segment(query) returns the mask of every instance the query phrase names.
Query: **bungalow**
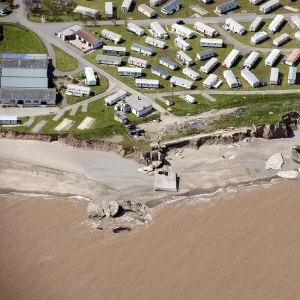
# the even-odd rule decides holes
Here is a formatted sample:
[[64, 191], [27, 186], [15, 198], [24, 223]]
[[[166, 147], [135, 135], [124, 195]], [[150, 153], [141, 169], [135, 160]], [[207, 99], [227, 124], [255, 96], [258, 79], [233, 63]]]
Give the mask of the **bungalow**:
[[151, 73], [160, 77], [164, 79], [166, 79], [170, 76], [169, 75], [168, 71], [165, 70], [161, 68], [154, 66], [152, 66], [151, 69]]
[[152, 106], [152, 104], [146, 99], [142, 98], [139, 96], [131, 95], [133, 96], [130, 96], [125, 99], [126, 104], [130, 107], [132, 113], [136, 115], [138, 117], [142, 117], [151, 113], [153, 109]]
[[210, 49], [200, 52], [197, 53], [197, 59], [201, 61], [202, 60], [203, 60], [213, 57], [215, 54], [215, 50], [213, 49]]
[[82, 97], [86, 95], [90, 95], [91, 88], [83, 86], [72, 84], [68, 84], [67, 87], [66, 94], [69, 95], [73, 95], [78, 97]]
[[18, 123], [18, 118], [15, 116], [0, 116], [0, 125], [17, 125]]
[[148, 64], [148, 61], [143, 59], [138, 58], [130, 56], [128, 59], [128, 64], [132, 66], [138, 66], [136, 67], [146, 68]]
[[162, 26], [157, 22], [152, 22], [150, 25], [153, 35], [158, 38], [163, 39], [168, 39], [169, 37], [169, 36], [166, 31], [167, 30], [164, 30]]
[[113, 2], [105, 2], [105, 18], [110, 19], [114, 17], [113, 4]]
[[159, 63], [171, 69], [172, 70], [178, 69], [177, 68], [177, 63], [165, 57], [161, 57]]
[[153, 49], [136, 43], [133, 43], [131, 46], [131, 51], [133, 51], [143, 54], [147, 56], [152, 56], [154, 53]]
[[170, 1], [161, 8], [161, 12], [167, 15], [170, 15], [176, 12], [177, 11], [179, 11], [181, 5], [179, 0], [172, 0]]
[[101, 35], [104, 39], [109, 41], [115, 44], [121, 43], [122, 39], [122, 36], [106, 29], [104, 29], [101, 31]]
[[124, 0], [121, 6], [122, 13], [123, 12], [128, 13], [131, 9], [132, 6], [134, 2], [133, 0]]
[[138, 7], [138, 11], [139, 11], [144, 14], [148, 17], [151, 18], [156, 16], [156, 11], [151, 8], [148, 6], [144, 4], [140, 4]]
[[176, 58], [181, 64], [189, 66], [193, 65], [194, 63], [193, 59], [186, 54], [186, 53], [182, 51], [178, 51], [176, 54]]
[[103, 46], [102, 51], [102, 52], [104, 55], [119, 56], [126, 56], [126, 48], [124, 47], [108, 46]]
[[99, 37], [98, 37], [87, 30], [83, 28], [78, 29], [75, 34], [76, 39], [81, 41], [85, 43], [93, 49], [95, 49], [100, 48], [103, 44]]
[[119, 101], [124, 100], [128, 94], [127, 91], [123, 90], [119, 90], [119, 91], [115, 93], [110, 95], [103, 100], [105, 100], [105, 104], [108, 106], [114, 105], [115, 104]]
[[187, 67], [186, 66], [183, 70], [183, 74], [189, 77], [194, 80], [196, 80], [200, 78], [200, 74], [193, 70]]
[[119, 122], [124, 125], [125, 124], [128, 122], [128, 118], [127, 117], [123, 112], [119, 111], [115, 111], [114, 114], [114, 120]]
[[188, 80], [174, 76], [173, 75], [170, 79], [170, 85], [173, 86], [179, 86], [187, 89], [191, 89], [193, 86], [193, 81]]
[[218, 63], [218, 59], [214, 57], [211, 58], [211, 59], [202, 66], [200, 68], [201, 71], [207, 74], [211, 72], [217, 65]]
[[190, 44], [186, 42], [186, 41], [179, 37], [177, 37], [176, 39], [175, 37], [174, 44], [177, 46], [181, 49], [185, 51], [190, 50], [191, 48]]
[[135, 77], [141, 77], [142, 75], [142, 70], [141, 68], [125, 67], [118, 67], [118, 76], [122, 76]]
[[85, 84], [88, 86], [95, 86], [97, 84], [97, 80], [96, 76], [92, 67], [86, 67], [85, 70]]
[[237, 2], [236, 4], [235, 0], [231, 0], [227, 2], [221, 4], [216, 7], [216, 11], [221, 14], [226, 13], [236, 8], [237, 8]]
[[294, 66], [300, 57], [300, 49], [294, 49], [288, 57], [283, 61], [284, 63], [285, 64], [290, 66]]
[[122, 62], [122, 58], [120, 57], [105, 55], [101, 55], [97, 54], [96, 59], [97, 63], [106, 65], [115, 66], [121, 66]]
[[160, 85], [159, 80], [151, 79], [137, 79], [136, 78], [135, 83], [136, 88], [156, 88], [156, 89], [160, 87]]
[[95, 18], [98, 16], [98, 10], [78, 5], [73, 12], [76, 13], [84, 15]]
[[145, 39], [145, 43], [152, 46], [162, 49], [164, 49], [166, 47], [166, 43], [163, 41], [150, 37], [146, 37]]

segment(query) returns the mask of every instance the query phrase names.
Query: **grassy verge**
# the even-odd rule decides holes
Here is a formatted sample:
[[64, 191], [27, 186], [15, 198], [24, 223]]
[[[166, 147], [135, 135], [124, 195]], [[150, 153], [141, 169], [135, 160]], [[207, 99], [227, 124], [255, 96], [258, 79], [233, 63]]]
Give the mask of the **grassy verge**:
[[53, 49], [54, 49], [56, 60], [56, 68], [61, 71], [67, 72], [75, 70], [78, 66], [78, 60], [73, 57], [59, 48], [52, 44]]

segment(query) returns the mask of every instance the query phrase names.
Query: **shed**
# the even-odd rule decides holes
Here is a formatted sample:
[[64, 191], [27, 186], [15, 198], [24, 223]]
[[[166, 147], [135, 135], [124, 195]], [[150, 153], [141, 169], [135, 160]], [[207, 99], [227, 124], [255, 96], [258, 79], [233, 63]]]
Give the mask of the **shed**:
[[217, 30], [210, 26], [201, 22], [197, 21], [194, 25], [195, 30], [203, 34], [211, 37], [215, 37], [219, 35], [217, 31]]
[[174, 13], [179, 10], [181, 5], [180, 6], [180, 1], [178, 0], [172, 0], [170, 1], [161, 8], [161, 12], [167, 15], [170, 15]]
[[89, 86], [95, 86], [97, 83], [97, 79], [95, 73], [94, 75], [94, 71], [92, 67], [86, 67], [85, 70], [85, 84]]
[[260, 86], [260, 82], [257, 78], [249, 69], [246, 68], [241, 70], [241, 75], [250, 85], [250, 86], [254, 87], [258, 87]]
[[97, 54], [96, 59], [97, 63], [102, 64], [116, 66], [120, 66], [122, 63], [122, 59], [121, 57], [105, 55], [101, 55]]
[[218, 63], [218, 59], [216, 57], [212, 57], [206, 64], [200, 67], [200, 70], [205, 73], [209, 73], [216, 67]]
[[296, 83], [297, 73], [297, 68], [295, 67], [289, 67], [288, 78], [288, 84], [294, 84]]
[[266, 59], [265, 61], [265, 65], [267, 66], [271, 66], [271, 68], [279, 57], [280, 55], [280, 50], [276, 49], [273, 49]]
[[190, 50], [191, 48], [190, 44], [186, 42], [186, 41], [179, 37], [177, 37], [176, 39], [175, 37], [174, 44], [177, 46], [181, 49], [185, 51]]
[[221, 4], [216, 7], [216, 11], [221, 14], [226, 13], [229, 11], [233, 10], [233, 9], [237, 8], [237, 4], [235, 0], [231, 0], [227, 2]]
[[259, 57], [259, 53], [255, 51], [253, 51], [246, 59], [243, 64], [244, 67], [250, 69], [251, 69], [255, 63], [258, 59]]
[[193, 79], [194, 80], [196, 80], [200, 78], [200, 74], [190, 68], [186, 67], [183, 70], [183, 74]]
[[256, 32], [262, 23], [262, 18], [258, 16], [257, 16], [254, 21], [250, 24], [249, 29], [250, 32]]
[[213, 49], [210, 49], [200, 52], [197, 53], [197, 59], [201, 61], [202, 60], [203, 60], [213, 57], [215, 54], [215, 50]]
[[284, 33], [278, 37], [277, 38], [273, 40], [273, 45], [277, 46], [278, 47], [284, 44], [290, 40], [290, 38], [288, 34], [286, 33]]
[[171, 85], [175, 86], [179, 86], [187, 89], [191, 89], [193, 85], [193, 81], [188, 80], [181, 78], [180, 78], [176, 76], [172, 76], [170, 79], [170, 85], [173, 86]]
[[263, 31], [262, 31], [255, 33], [251, 38], [251, 43], [256, 44], [262, 43], [264, 41], [269, 38], [267, 33]]
[[280, 1], [278, 0], [271, 0], [267, 2], [260, 6], [260, 11], [264, 13], [268, 13], [274, 10], [280, 6]]
[[184, 98], [183, 99], [187, 102], [192, 104], [196, 103], [196, 102], [195, 98], [190, 95], [186, 95], [182, 97]]
[[268, 27], [268, 32], [273, 33], [273, 34], [277, 32], [277, 31], [284, 21], [284, 16], [282, 15], [277, 15], [272, 21]]
[[222, 64], [223, 66], [227, 68], [231, 68], [232, 66], [239, 56], [239, 52], [240, 53], [237, 49], [233, 49], [226, 58]]
[[200, 41], [200, 46], [203, 47], [211, 47], [222, 48], [223, 46], [223, 39], [215, 39], [201, 38]]
[[279, 68], [271, 68], [270, 77], [270, 85], [278, 85], [279, 83]]
[[151, 69], [151, 73], [156, 75], [164, 79], [167, 79], [169, 76], [169, 72], [161, 68], [154, 66], [152, 66]]
[[223, 73], [224, 79], [227, 83], [230, 88], [236, 88], [241, 86], [240, 82], [237, 79], [232, 70], [225, 70]]

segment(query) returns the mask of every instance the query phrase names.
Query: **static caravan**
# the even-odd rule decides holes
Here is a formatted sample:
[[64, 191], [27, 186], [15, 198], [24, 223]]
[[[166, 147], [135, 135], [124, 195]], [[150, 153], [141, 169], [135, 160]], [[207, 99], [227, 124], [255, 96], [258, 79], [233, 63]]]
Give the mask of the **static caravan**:
[[227, 68], [231, 68], [232, 66], [239, 56], [239, 52], [240, 53], [237, 49], [233, 49], [226, 58], [222, 64], [223, 66]]
[[154, 54], [154, 53], [153, 49], [136, 43], [133, 43], [131, 47], [131, 51], [133, 51], [143, 54], [147, 56], [150, 56]]
[[223, 46], [223, 39], [215, 39], [201, 38], [200, 41], [200, 45], [201, 47], [205, 47], [222, 48]]
[[295, 67], [289, 67], [288, 78], [288, 84], [295, 84], [296, 82], [297, 72], [297, 68]]
[[194, 80], [196, 80], [200, 78], [200, 74], [191, 69], [187, 67], [186, 66], [183, 70], [183, 74], [193, 79]]
[[246, 33], [246, 31], [245, 27], [238, 23], [238, 22], [231, 18], [227, 18], [225, 21], [225, 26], [224, 26], [227, 30], [227, 28], [231, 31], [240, 35], [242, 35]]
[[97, 54], [96, 59], [97, 63], [106, 65], [115, 66], [121, 66], [122, 62], [122, 58], [121, 57], [105, 55], [101, 55]]
[[79, 5], [77, 5], [73, 12], [76, 13], [91, 17], [96, 18], [99, 12], [98, 10], [89, 8], [90, 7], [86, 7]]
[[233, 70], [225, 70], [223, 73], [224, 80], [225, 80], [230, 88], [237, 88], [241, 86], [240, 82], [238, 81], [236, 77], [232, 71]]
[[271, 68], [270, 77], [270, 85], [278, 85], [279, 83], [279, 68]]
[[111, 2], [105, 2], [105, 18], [110, 19], [114, 17], [113, 7], [113, 3]]
[[293, 26], [294, 27], [299, 30], [300, 30], [300, 17], [296, 15], [291, 17], [291, 22]]
[[91, 89], [91, 88], [79, 85], [73, 84], [68, 84], [67, 87], [66, 94], [69, 95], [73, 95], [78, 97], [82, 97], [86, 95], [90, 95]]
[[250, 4], [251, 3], [256, 5], [262, 2], [263, 1], [265, 0], [250, 0]]
[[249, 69], [246, 68], [241, 70], [241, 76], [253, 87], [258, 87], [260, 86], [260, 82], [257, 78]]
[[195, 30], [207, 36], [214, 37], [218, 36], [219, 35], [217, 31], [213, 28], [201, 22], [197, 21], [194, 25]]
[[165, 57], [161, 57], [159, 63], [171, 69], [172, 70], [178, 69], [177, 68], [177, 63]]
[[213, 57], [215, 54], [215, 50], [213, 49], [210, 49], [200, 52], [197, 53], [197, 59], [201, 61], [202, 60], [203, 60]]
[[250, 69], [252, 68], [255, 63], [258, 59], [259, 57], [259, 53], [254, 51], [254, 52], [251, 53], [246, 59], [243, 64], [243, 67]]
[[164, 3], [168, 1], [169, 0], [150, 0], [150, 5], [156, 7], [154, 6], [159, 6]]
[[136, 78], [135, 83], [136, 88], [159, 88], [160, 86], [159, 80], [151, 79], [137, 79]]
[[236, 8], [237, 8], [237, 3], [234, 1], [236, 0], [232, 0], [221, 4], [216, 7], [216, 11], [221, 14], [226, 13]]
[[141, 68], [125, 67], [118, 67], [118, 75], [121, 76], [137, 77], [141, 77], [142, 75], [142, 70]]
[[185, 95], [184, 97], [183, 95], [183, 100], [184, 100], [189, 103], [192, 104], [196, 103], [196, 102], [195, 98], [190, 95]]
[[123, 100], [125, 99], [128, 94], [125, 90], [119, 90], [119, 91], [113, 94], [112, 94], [105, 98], [105, 103], [108, 107], [109, 106], [116, 104], [118, 101]]
[[150, 25], [152, 32], [154, 36], [159, 38], [162, 39], [168, 39], [169, 37], [167, 33], [163, 28], [158, 22], [152, 22]]
[[166, 43], [163, 41], [150, 37], [146, 37], [145, 39], [145, 43], [152, 46], [162, 49], [164, 49], [166, 47]]
[[151, 8], [148, 6], [144, 4], [140, 4], [138, 7], [138, 11], [139, 11], [148, 17], [151, 18], [156, 16], [156, 11]]
[[260, 11], [264, 13], [268, 13], [274, 10], [280, 6], [280, 1], [278, 0], [271, 0], [267, 2], [260, 6]]
[[193, 59], [186, 54], [186, 53], [182, 51], [178, 51], [176, 54], [176, 58], [181, 64], [189, 66], [193, 65], [194, 63]]
[[273, 20], [268, 27], [268, 32], [273, 33], [273, 34], [277, 32], [277, 31], [284, 21], [284, 16], [282, 15], [277, 15]]
[[175, 86], [179, 86], [187, 89], [191, 89], [193, 85], [193, 81], [188, 80], [174, 76], [173, 75], [170, 79], [170, 85], [173, 86], [171, 85]]
[[185, 51], [190, 50], [191, 48], [190, 44], [184, 41], [182, 38], [178, 37], [176, 39], [175, 37], [174, 43], [176, 46]]
[[184, 38], [188, 38], [188, 39], [192, 38], [195, 34], [195, 32], [191, 29], [185, 26], [174, 23], [171, 27], [173, 33], [174, 33]]
[[267, 33], [263, 31], [262, 31], [255, 33], [251, 38], [251, 43], [256, 44], [260, 43], [264, 41], [269, 38]]
[[18, 120], [17, 116], [0, 116], [0, 125], [16, 125], [18, 124]]
[[145, 34], [144, 30], [140, 27], [133, 23], [128, 23], [127, 26], [127, 31], [128, 31], [135, 34], [135, 35], [140, 36], [141, 36]]
[[259, 17], [256, 17], [254, 21], [250, 24], [249, 29], [250, 32], [256, 32], [262, 23], [262, 18], [258, 16]]
[[273, 45], [277, 46], [277, 47], [282, 45], [289, 41], [290, 39], [289, 35], [285, 33], [281, 35], [280, 36], [273, 40]]
[[271, 66], [271, 68], [279, 57], [280, 55], [280, 50], [276, 49], [273, 49], [266, 59], [265, 62], [265, 66]]
[[108, 46], [103, 46], [102, 51], [102, 52], [104, 55], [119, 56], [126, 56], [126, 48], [124, 47]]
[[300, 31], [299, 31], [295, 33], [295, 38], [298, 40], [300, 40]]
[[291, 66], [294, 66], [300, 57], [300, 49], [294, 49], [290, 55], [288, 55], [288, 57], [284, 60], [284, 64]]
[[105, 29], [103, 29], [101, 33], [101, 35], [104, 39], [114, 43], [117, 44], [121, 42], [122, 40], [122, 36], [120, 35]]
[[128, 59], [128, 63], [129, 65], [143, 68], [146, 68], [148, 64], [148, 61], [143, 59], [138, 58], [130, 56]]
[[130, 10], [132, 6], [134, 1], [132, 0], [124, 0], [121, 6], [121, 7], [122, 12], [128, 13]]
[[222, 81], [217, 78], [219, 77], [215, 74], [210, 74], [204, 81], [203, 83], [203, 87], [206, 88], [210, 89], [211, 88], [217, 88], [221, 85]]
[[212, 57], [206, 64], [200, 67], [200, 70], [205, 73], [207, 74], [215, 68], [218, 63], [218, 59], [214, 57]]
[[180, 6], [180, 1], [178, 0], [172, 0], [170, 1], [161, 8], [161, 12], [167, 15], [170, 15], [176, 12], [177, 11], [179, 11], [181, 4]]
[[170, 76], [169, 75], [168, 71], [165, 70], [161, 68], [154, 66], [152, 66], [151, 69], [151, 73], [160, 77], [164, 79], [166, 79]]

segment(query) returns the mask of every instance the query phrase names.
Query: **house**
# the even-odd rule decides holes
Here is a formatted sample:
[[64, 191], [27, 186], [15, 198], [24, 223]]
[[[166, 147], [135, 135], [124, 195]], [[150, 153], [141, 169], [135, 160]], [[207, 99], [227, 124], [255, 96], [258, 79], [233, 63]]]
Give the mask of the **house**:
[[73, 12], [76, 13], [84, 15], [95, 18], [98, 16], [98, 10], [78, 5]]
[[225, 70], [224, 72], [223, 70], [223, 75], [224, 79], [230, 88], [237, 88], [241, 86], [240, 82], [237, 79], [232, 70]]
[[269, 38], [267, 33], [263, 31], [262, 31], [255, 33], [251, 38], [251, 43], [256, 44], [260, 43], [264, 41]]
[[271, 68], [270, 77], [270, 85], [278, 85], [279, 83], [279, 68]]
[[289, 67], [288, 78], [288, 84], [294, 84], [296, 83], [297, 73], [297, 68], [295, 67]]
[[101, 47], [102, 47], [103, 44], [100, 38], [87, 30], [83, 28], [78, 29], [75, 34], [76, 39], [81, 41], [86, 44], [93, 49], [97, 49]]
[[91, 88], [79, 85], [73, 84], [68, 84], [67, 87], [67, 89], [65, 93], [68, 95], [72, 95], [76, 96], [81, 97], [88, 95], [90, 95], [91, 89]]
[[294, 49], [290, 55], [288, 55], [288, 56], [284, 61], [283, 60], [284, 64], [291, 66], [295, 66], [296, 64], [296, 63], [300, 57], [300, 49]]
[[191, 29], [185, 26], [174, 23], [171, 27], [172, 32], [184, 38], [188, 38], [189, 39], [195, 36], [195, 32]]
[[166, 79], [170, 76], [169, 75], [168, 71], [165, 70], [161, 68], [154, 66], [152, 66], [151, 69], [151, 73], [160, 77], [164, 79]]
[[134, 43], [131, 46], [131, 51], [133, 51], [143, 54], [147, 56], [152, 56], [154, 53], [153, 49], [140, 44]]
[[73, 26], [67, 28], [57, 33], [57, 36], [63, 40], [71, 40], [76, 38], [75, 35], [76, 32], [81, 29], [81, 26], [77, 25], [73, 25]]
[[113, 2], [105, 2], [105, 18], [110, 19], [112, 19], [114, 16]]
[[122, 58], [120, 57], [105, 55], [101, 55], [97, 54], [96, 59], [97, 63], [106, 65], [115, 66], [121, 66], [122, 62]]
[[194, 25], [195, 30], [205, 35], [206, 36], [215, 37], [219, 35], [217, 31], [213, 28], [201, 22], [197, 21]]
[[277, 15], [272, 21], [268, 27], [268, 32], [273, 33], [273, 34], [277, 32], [279, 28], [282, 24], [284, 21], [284, 16], [282, 15]]
[[114, 120], [118, 121], [119, 122], [124, 125], [124, 124], [128, 123], [128, 119], [126, 115], [122, 112], [121, 111], [118, 111], [114, 112]]
[[271, 66], [271, 68], [279, 57], [280, 55], [280, 50], [276, 49], [273, 49], [266, 59], [265, 62], [265, 66]]
[[4, 4], [0, 4], [0, 14], [3, 15], [8, 14], [10, 11], [8, 6]]
[[0, 116], [0, 125], [16, 125], [18, 124], [18, 120], [17, 116]]
[[104, 29], [101, 31], [101, 35], [104, 39], [109, 41], [115, 44], [121, 43], [122, 39], [122, 36], [106, 29]]
[[163, 41], [150, 37], [146, 37], [145, 39], [145, 43], [152, 46], [162, 49], [164, 49], [166, 47], [166, 43]]
[[108, 46], [103, 46], [102, 51], [102, 52], [104, 55], [119, 56], [126, 56], [126, 48], [124, 47]]
[[294, 35], [297, 40], [300, 40], [300, 31], [299, 31], [294, 34], [296, 35]]
[[184, 41], [182, 38], [178, 37], [176, 39], [175, 37], [174, 43], [176, 46], [185, 51], [190, 50], [191, 48], [190, 44]]
[[126, 28], [127, 30], [128, 31], [135, 34], [135, 35], [140, 36], [144, 35], [145, 34], [144, 30], [140, 27], [133, 23], [128, 23]]
[[256, 88], [254, 87], [258, 87], [260, 86], [260, 82], [257, 78], [249, 69], [246, 68], [241, 70], [241, 76], [251, 85], [249, 86]]
[[159, 6], [164, 3], [168, 1], [169, 0], [150, 0], [150, 5], [156, 7], [154, 6]]
[[261, 25], [262, 23], [262, 19], [261, 17], [257, 16], [254, 21], [250, 24], [249, 29], [250, 32], [256, 32]]
[[243, 26], [239, 23], [233, 19], [231, 18], [227, 18], [225, 21], [225, 26], [226, 30], [227, 28], [231, 31], [240, 35], [242, 35], [246, 33], [246, 30], [244, 26]]
[[277, 48], [278, 47], [284, 44], [290, 40], [290, 38], [288, 34], [284, 33], [278, 37], [277, 38], [273, 40], [273, 46], [274, 44]]
[[136, 88], [160, 88], [160, 85], [159, 80], [151, 79], [137, 79], [136, 78], [135, 83]]
[[133, 95], [128, 97], [124, 100], [126, 103], [130, 108], [132, 113], [138, 117], [142, 117], [151, 113], [153, 109], [151, 104], [148, 100], [141, 97], [139, 96]]
[[118, 67], [118, 76], [122, 76], [135, 77], [141, 77], [142, 75], [142, 70], [141, 68], [125, 67]]
[[194, 80], [196, 80], [200, 78], [200, 74], [191, 69], [187, 67], [186, 66], [183, 70], [183, 74], [193, 79]]
[[86, 67], [85, 70], [85, 84], [88, 86], [93, 86], [97, 85], [97, 80], [96, 76], [92, 67]]
[[207, 47], [222, 48], [223, 46], [223, 39], [215, 39], [201, 38], [200, 41], [200, 46], [203, 47]]
[[291, 22], [293, 26], [294, 27], [299, 30], [300, 30], [300, 17], [297, 15], [291, 17]]
[[119, 90], [119, 91], [115, 93], [110, 95], [103, 100], [105, 100], [105, 104], [108, 106], [114, 105], [115, 104], [119, 101], [124, 100], [128, 94], [125, 90]]
[[263, 1], [265, 0], [250, 0], [250, 4], [251, 3], [256, 5], [262, 2]]
[[184, 97], [183, 95], [183, 100], [184, 100], [189, 103], [192, 104], [196, 103], [196, 102], [195, 98], [190, 95], [185, 95]]
[[215, 74], [211, 74], [204, 80], [203, 85], [203, 87], [206, 88], [210, 89], [211, 88], [218, 88], [222, 83], [222, 81], [217, 78], [219, 77]]
[[250, 69], [254, 66], [255, 62], [257, 61], [259, 57], [259, 53], [254, 51], [246, 58], [246, 59], [243, 64], [243, 67]]
[[222, 64], [223, 66], [227, 68], [231, 68], [232, 66], [235, 62], [239, 56], [239, 52], [240, 53], [237, 49], [233, 49], [226, 58]]
[[132, 6], [134, 2], [133, 0], [124, 0], [121, 6], [122, 13], [123, 12], [128, 13], [131, 9]]
[[138, 66], [136, 67], [146, 68], [148, 64], [148, 61], [143, 59], [138, 58], [130, 56], [128, 59], [128, 64], [132, 66]]
[[152, 18], [156, 16], [156, 11], [148, 6], [144, 4], [140, 4], [138, 7], [138, 11], [139, 11], [145, 15], [150, 18]]
[[168, 34], [167, 33], [163, 28], [158, 22], [152, 22], [150, 25], [152, 32], [153, 35], [158, 38], [163, 39], [164, 39], [164, 40], [169, 38]]
[[200, 52], [197, 53], [197, 59], [201, 61], [202, 60], [203, 60], [213, 57], [215, 54], [215, 50], [213, 49], [210, 49]]
[[172, 0], [170, 1], [161, 8], [161, 12], [167, 15], [170, 15], [176, 12], [177, 11], [179, 11], [181, 5], [179, 0]]
[[266, 14], [267, 13], [268, 13], [274, 10], [280, 6], [280, 1], [278, 0], [271, 0], [267, 2], [260, 6], [260, 11]]
[[182, 51], [178, 51], [176, 54], [176, 58], [181, 64], [189, 66], [193, 65], [194, 63], [193, 59], [186, 54], [186, 53]]
[[193, 81], [188, 80], [174, 76], [173, 75], [170, 79], [170, 85], [173, 86], [179, 86], [187, 89], [191, 89], [193, 86]]
[[218, 64], [218, 59], [214, 57], [211, 58], [211, 59], [202, 66], [200, 68], [201, 71], [207, 74], [211, 72]]
[[231, 0], [227, 2], [221, 4], [216, 7], [216, 11], [221, 14], [226, 13], [236, 8], [237, 8], [237, 4], [236, 4], [235, 0]]
[[161, 57], [159, 63], [171, 69], [172, 70], [178, 69], [177, 68], [177, 63], [165, 57]]

